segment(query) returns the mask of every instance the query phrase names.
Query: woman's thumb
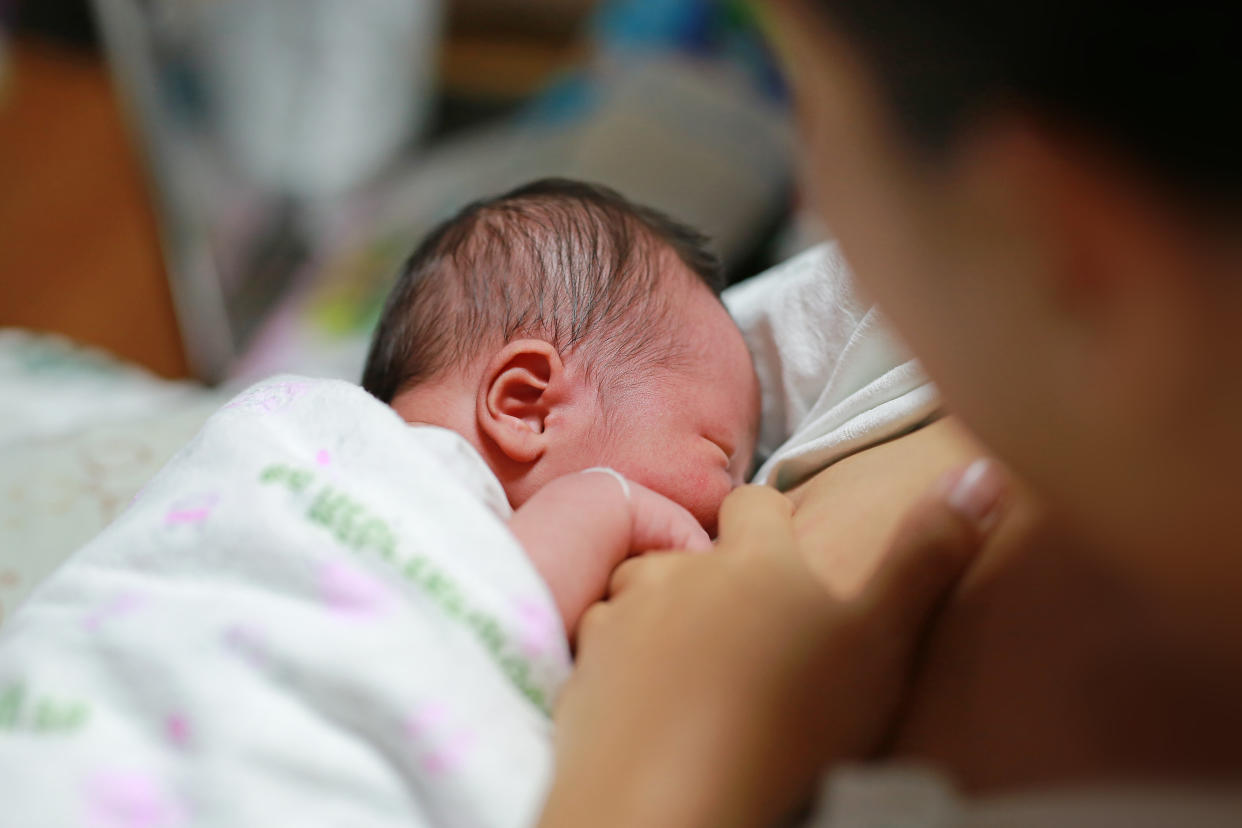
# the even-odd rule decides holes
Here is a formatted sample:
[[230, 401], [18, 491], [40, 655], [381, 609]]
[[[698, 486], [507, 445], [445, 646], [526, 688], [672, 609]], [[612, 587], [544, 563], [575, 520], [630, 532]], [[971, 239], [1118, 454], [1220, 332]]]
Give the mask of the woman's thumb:
[[896, 531], [883, 562], [863, 594], [867, 610], [887, 619], [886, 629], [917, 635], [928, 618], [961, 577], [999, 518], [1006, 487], [1002, 471], [996, 463], [987, 459], [978, 459], [966, 467], [947, 473], [909, 512]]

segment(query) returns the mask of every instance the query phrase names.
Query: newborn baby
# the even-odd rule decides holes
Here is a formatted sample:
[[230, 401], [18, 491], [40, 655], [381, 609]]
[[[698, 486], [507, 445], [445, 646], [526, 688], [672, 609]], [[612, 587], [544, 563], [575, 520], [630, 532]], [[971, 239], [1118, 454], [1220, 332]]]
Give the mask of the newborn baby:
[[288, 376], [260, 381], [214, 414], [117, 519], [45, 581], [0, 632], [0, 793], [6, 825], [269, 825], [516, 826], [533, 824], [552, 765], [550, 711], [572, 668], [567, 636], [623, 557], [655, 548], [707, 546], [721, 501], [746, 472], [758, 417], [756, 379], [743, 339], [713, 291], [717, 267], [694, 233], [605, 189], [549, 180], [470, 207], [436, 231], [414, 254], [388, 302], [365, 372], [366, 390], [344, 381]]
[[547, 583], [570, 632], [586, 606], [602, 596], [611, 570], [629, 554], [660, 548], [709, 548], [720, 504], [730, 490], [744, 481], [754, 449], [759, 416], [758, 383], [742, 336], [718, 298], [719, 267], [695, 231], [602, 187], [550, 178], [471, 205], [435, 230], [411, 256], [387, 302], [366, 363], [363, 386], [412, 424], [444, 427], [462, 436], [485, 460], [515, 511], [508, 524]]

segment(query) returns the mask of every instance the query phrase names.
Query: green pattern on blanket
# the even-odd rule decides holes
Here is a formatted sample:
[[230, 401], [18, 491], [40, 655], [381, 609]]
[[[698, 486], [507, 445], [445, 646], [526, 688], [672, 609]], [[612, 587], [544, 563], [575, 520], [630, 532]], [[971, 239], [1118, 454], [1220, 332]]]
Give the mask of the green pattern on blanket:
[[73, 733], [80, 729], [89, 717], [90, 708], [85, 702], [75, 699], [60, 699], [45, 695], [37, 695], [28, 691], [24, 683], [19, 682], [0, 687], [0, 731], [24, 731], [46, 733]]
[[363, 504], [330, 484], [319, 484], [313, 471], [291, 467], [283, 464], [272, 464], [263, 469], [259, 476], [260, 483], [283, 486], [292, 493], [310, 501], [304, 518], [329, 531], [340, 544], [355, 552], [371, 551], [392, 565], [403, 578], [416, 586], [436, 603], [446, 615], [465, 624], [477, 637], [512, 683], [532, 702], [547, 714], [550, 710], [546, 693], [531, 680], [531, 664], [517, 650], [494, 615], [481, 608], [472, 605], [466, 592], [456, 580], [425, 555], [413, 551], [403, 558], [398, 553], [397, 535], [385, 521], [368, 511]]

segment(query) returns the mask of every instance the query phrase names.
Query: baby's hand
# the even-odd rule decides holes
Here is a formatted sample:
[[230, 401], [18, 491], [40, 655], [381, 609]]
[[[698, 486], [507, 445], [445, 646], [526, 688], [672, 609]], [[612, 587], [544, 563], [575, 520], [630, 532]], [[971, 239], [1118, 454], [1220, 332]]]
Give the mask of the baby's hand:
[[698, 551], [710, 551], [712, 547], [710, 537], [688, 510], [665, 496], [632, 481], [626, 481], [630, 492], [632, 525], [630, 543], [630, 555], [649, 551], [670, 549]]
[[675, 549], [702, 551], [711, 550], [710, 538], [688, 510], [669, 499], [610, 470], [598, 469], [567, 475], [548, 483], [516, 511], [508, 525], [553, 593], [567, 630], [572, 634], [584, 609], [604, 596], [611, 572], [626, 558], [654, 550]]

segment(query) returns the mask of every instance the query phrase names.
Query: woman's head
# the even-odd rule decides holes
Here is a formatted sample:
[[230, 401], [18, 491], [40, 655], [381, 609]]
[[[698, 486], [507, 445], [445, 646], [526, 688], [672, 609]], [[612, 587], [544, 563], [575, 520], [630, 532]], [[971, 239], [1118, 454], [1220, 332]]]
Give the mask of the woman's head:
[[997, 452], [1047, 495], [1114, 540], [1165, 544], [1174, 513], [1196, 520], [1225, 501], [1219, 485], [1242, 458], [1242, 438], [1235, 435], [1242, 397], [1242, 377], [1242, 244], [1242, 159], [1229, 96], [1239, 77], [1235, 47], [1227, 42], [1238, 14], [1187, 2], [1155, 12], [1128, 4], [1031, 0], [983, 3], [924, 0], [786, 0], [771, 4], [780, 48], [786, 53], [803, 129], [810, 193], [856, 269], [860, 283], [882, 304], [941, 386], [948, 401]]

